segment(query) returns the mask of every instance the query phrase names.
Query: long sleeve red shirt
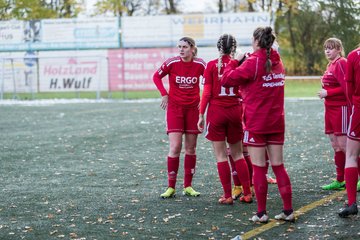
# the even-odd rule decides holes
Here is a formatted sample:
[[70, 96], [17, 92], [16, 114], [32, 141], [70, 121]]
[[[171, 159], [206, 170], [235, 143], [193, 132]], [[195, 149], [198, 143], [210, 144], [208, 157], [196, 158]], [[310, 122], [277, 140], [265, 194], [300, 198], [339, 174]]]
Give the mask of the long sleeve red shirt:
[[240, 86], [241, 94], [243, 98], [243, 102], [245, 111], [245, 130], [260, 134], [281, 133], [285, 131], [284, 98], [285, 71], [278, 52], [271, 50], [270, 57], [272, 64], [271, 72], [267, 73], [265, 68], [266, 56], [266, 49], [260, 49], [251, 54], [240, 66], [238, 66], [239, 62], [236, 60], [232, 60], [226, 67], [220, 83], [225, 87], [229, 87]]
[[[170, 58], [163, 63], [159, 69], [155, 72], [153, 76], [153, 80], [159, 91], [162, 96], [167, 95], [169, 96], [169, 101], [178, 105], [189, 107], [198, 106], [200, 99], [200, 89], [199, 85], [201, 77], [204, 73], [204, 70], [207, 64], [200, 58], [193, 58], [193, 60], [189, 62], [184, 62], [179, 55], [176, 57]], [[167, 74], [169, 78], [169, 92], [167, 92], [163, 84], [162, 80]]]
[[345, 78], [346, 64], [347, 60], [342, 57], [333, 62], [329, 63], [325, 72], [321, 79], [323, 89], [327, 90], [327, 95], [325, 98], [325, 105], [339, 106], [348, 104], [345, 96], [346, 88]]
[[[219, 105], [224, 107], [228, 107], [241, 104], [241, 100], [238, 87], [234, 87], [226, 88], [222, 86], [219, 78], [218, 65], [218, 59], [214, 59], [207, 64], [204, 75], [204, 88], [201, 99], [200, 110], [200, 114], [204, 114], [208, 105], [208, 104], [212, 104]], [[222, 64], [220, 72], [220, 76], [223, 72], [225, 67], [230, 60], [230, 56], [225, 54], [222, 58]]]
[[357, 48], [349, 53], [347, 59], [347, 69], [345, 78], [346, 84], [346, 94], [351, 103], [357, 107], [360, 107], [360, 48]]

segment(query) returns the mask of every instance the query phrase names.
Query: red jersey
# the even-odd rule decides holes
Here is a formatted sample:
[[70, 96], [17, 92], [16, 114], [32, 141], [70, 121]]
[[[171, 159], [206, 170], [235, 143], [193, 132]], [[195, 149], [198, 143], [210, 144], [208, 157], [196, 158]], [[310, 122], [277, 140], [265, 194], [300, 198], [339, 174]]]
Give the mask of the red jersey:
[[324, 89], [327, 91], [327, 95], [325, 98], [325, 104], [333, 106], [342, 106], [347, 104], [345, 93], [346, 89], [345, 78], [346, 64], [347, 60], [343, 57], [341, 57], [332, 62], [329, 63], [325, 72], [321, 79], [322, 87]]
[[357, 48], [349, 53], [347, 59], [347, 69], [345, 78], [346, 84], [346, 93], [348, 98], [354, 106], [360, 107], [360, 48]]
[[[170, 58], [164, 62], [160, 68], [155, 72], [153, 76], [153, 80], [155, 84], [160, 92], [162, 96], [169, 95], [169, 102], [182, 106], [191, 107], [198, 106], [200, 99], [200, 87], [199, 89], [200, 78], [204, 73], [204, 71], [206, 64], [202, 59], [198, 58], [194, 58], [189, 62], [184, 62], [180, 56]], [[169, 93], [165, 90], [162, 80], [162, 78], [167, 75], [169, 76]]]
[[[235, 105], [239, 105], [241, 103], [241, 99], [239, 95], [239, 91], [238, 87], [234, 87], [226, 88], [222, 86], [219, 78], [218, 71], [218, 59], [214, 59], [207, 64], [204, 74], [204, 88], [201, 101], [200, 110], [200, 114], [205, 114], [206, 108], [209, 103], [225, 107], [230, 107]], [[222, 74], [226, 65], [231, 59], [229, 55], [223, 55], [222, 58], [222, 65], [220, 70], [220, 74]]]
[[270, 59], [272, 63], [271, 73], [266, 73], [265, 63], [266, 61], [266, 49], [260, 49], [249, 55], [249, 57], [239, 66], [239, 61], [232, 59], [225, 69], [221, 81], [222, 85], [226, 87], [236, 86], [240, 86], [241, 93], [245, 107], [244, 120], [245, 118], [245, 129], [256, 134], [262, 134], [283, 133], [285, 129], [284, 102], [284, 95], [285, 73], [283, 64], [277, 51], [271, 50], [270, 55]]

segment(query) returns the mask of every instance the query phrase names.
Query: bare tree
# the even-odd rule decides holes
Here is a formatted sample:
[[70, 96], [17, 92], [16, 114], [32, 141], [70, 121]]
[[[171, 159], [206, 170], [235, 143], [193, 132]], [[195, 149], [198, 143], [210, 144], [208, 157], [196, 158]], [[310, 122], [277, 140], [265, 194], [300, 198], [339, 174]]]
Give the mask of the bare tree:
[[161, 8], [160, 5], [161, 7], [160, 1], [162, 0], [148, 0], [143, 4], [142, 8], [144, 15], [155, 15], [159, 13]]
[[139, 0], [99, 0], [95, 5], [96, 9], [95, 14], [98, 15], [105, 14], [109, 14], [109, 13], [115, 16], [122, 16], [125, 14], [129, 16], [132, 16], [136, 11], [140, 11], [143, 1]]
[[225, 10], [224, 9], [223, 1], [221, 0], [218, 1], [218, 5], [219, 11], [217, 12], [221, 13]]
[[176, 2], [173, 0], [165, 0], [165, 8], [166, 14], [174, 14], [178, 13], [177, 6], [177, 2]]

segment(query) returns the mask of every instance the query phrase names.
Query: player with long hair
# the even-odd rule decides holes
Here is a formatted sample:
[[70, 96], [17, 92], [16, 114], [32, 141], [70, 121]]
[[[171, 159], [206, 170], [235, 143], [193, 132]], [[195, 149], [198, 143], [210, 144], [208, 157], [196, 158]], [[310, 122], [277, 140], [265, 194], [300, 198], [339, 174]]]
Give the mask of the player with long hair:
[[326, 57], [329, 61], [325, 72], [321, 79], [322, 88], [318, 93], [319, 99], [324, 99], [325, 113], [324, 120], [325, 118], [325, 134], [327, 134], [330, 140], [331, 145], [334, 151], [334, 160], [336, 168], [336, 180], [327, 185], [322, 186], [322, 190], [341, 190], [345, 189], [344, 172], [345, 164], [346, 142], [346, 135], [348, 127], [349, 113], [345, 93], [346, 89], [345, 85], [346, 58], [344, 58], [344, 52], [341, 40], [334, 38], [329, 38], [324, 43], [324, 52]]
[[[192, 188], [192, 180], [195, 172], [196, 160], [196, 151], [197, 137], [200, 132], [197, 127], [199, 113], [200, 91], [199, 83], [205, 69], [206, 63], [201, 59], [196, 57], [197, 49], [194, 39], [187, 37], [183, 37], [178, 42], [178, 46], [179, 56], [174, 57], [167, 59], [153, 75], [153, 80], [163, 98], [160, 105], [162, 109], [166, 110], [166, 129], [169, 139], [169, 152], [167, 158], [168, 186], [167, 190], [159, 196], [166, 198], [174, 197], [181, 152], [183, 139], [183, 135], [185, 135], [184, 140], [185, 157], [184, 158], [184, 175], [183, 194], [190, 196], [198, 196], [201, 194]], [[162, 80], [165, 76], [169, 76], [169, 90], [167, 91], [164, 86]]]
[[[208, 62], [204, 75], [204, 89], [201, 100], [199, 120], [198, 123], [198, 130], [203, 131], [206, 129], [205, 137], [212, 142], [214, 153], [217, 160], [217, 169], [224, 193], [218, 201], [221, 204], [233, 204], [231, 177], [231, 171], [228, 158], [226, 141], [228, 143], [231, 155], [234, 160], [234, 165], [243, 190], [244, 195], [240, 199], [241, 202], [252, 203], [252, 195], [250, 189], [250, 181], [248, 168], [242, 152], [242, 137], [243, 133], [242, 126], [242, 107], [238, 87], [234, 87], [226, 88], [221, 86], [220, 79], [226, 65], [234, 54], [236, 50], [236, 40], [231, 34], [222, 34], [217, 43], [217, 47], [219, 54], [218, 58]], [[207, 107], [206, 128], [204, 125], [205, 119], [204, 115]]]
[[[292, 188], [289, 176], [284, 166], [283, 149], [285, 130], [284, 97], [285, 70], [278, 52], [271, 48], [276, 38], [271, 27], [259, 27], [253, 32], [252, 45], [254, 52], [245, 59], [245, 54], [240, 54], [226, 66], [221, 80], [223, 87], [231, 87], [240, 86], [241, 92], [245, 106], [244, 116], [245, 120], [244, 142], [247, 146], [251, 159], [253, 167], [253, 179], [254, 187], [257, 203], [257, 213], [250, 219], [254, 222], [267, 223], [269, 219], [266, 208], [268, 185], [266, 177], [267, 170], [265, 154], [268, 153], [271, 165], [277, 180], [278, 187], [283, 203], [283, 208], [281, 213], [275, 216], [275, 219], [289, 221], [295, 221], [292, 204]], [[238, 64], [243, 60], [245, 61], [240, 65]]]

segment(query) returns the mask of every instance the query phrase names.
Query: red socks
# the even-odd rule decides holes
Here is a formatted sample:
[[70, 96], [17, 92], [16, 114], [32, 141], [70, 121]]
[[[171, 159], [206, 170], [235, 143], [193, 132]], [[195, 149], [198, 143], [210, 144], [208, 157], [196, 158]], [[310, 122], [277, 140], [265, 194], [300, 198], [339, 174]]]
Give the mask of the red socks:
[[239, 180], [238, 174], [236, 170], [235, 163], [231, 155], [228, 155], [230, 161], [231, 169], [231, 173], [233, 180], [234, 185], [237, 186], [241, 186], [241, 184]]
[[246, 155], [244, 152], [244, 157], [246, 161], [248, 169], [250, 181], [251, 187], [253, 184], [253, 169], [250, 156], [247, 152]]
[[184, 161], [184, 188], [188, 187], [192, 185], [192, 180], [193, 176], [195, 173], [196, 159], [196, 155], [187, 155], [186, 153]]
[[344, 152], [342, 151], [336, 151], [334, 155], [334, 159], [336, 167], [337, 181], [342, 182], [344, 181], [344, 177], [345, 163], [346, 157]]
[[168, 177], [168, 187], [171, 187], [175, 189], [176, 182], [179, 165], [179, 157], [177, 157], [173, 158], [168, 156], [167, 159]]
[[231, 174], [230, 167], [228, 163], [229, 162], [218, 162], [217, 165], [218, 172], [220, 180], [221, 183], [224, 191], [224, 197], [227, 198], [231, 197], [232, 196], [231, 189]]
[[348, 205], [350, 206], [354, 203], [356, 202], [357, 192], [358, 171], [359, 170], [355, 167], [351, 167], [349, 168], [345, 168], [345, 175], [346, 187], [348, 199]]
[[267, 169], [266, 167], [262, 167], [254, 165], [252, 165], [253, 169], [253, 177], [255, 193], [257, 201], [258, 213], [265, 212], [266, 212], [266, 204], [268, 188], [268, 185], [266, 177]]
[[272, 166], [273, 171], [276, 177], [277, 181], [278, 188], [283, 202], [283, 210], [292, 210], [292, 188], [291, 184], [290, 179], [285, 168], [283, 164], [282, 164], [278, 166]]
[[[185, 155], [184, 166], [184, 187], [190, 187], [192, 183], [192, 179], [195, 172], [196, 159], [196, 155]], [[179, 157], [177, 157], [173, 158], [168, 156], [167, 160], [168, 172], [168, 187], [170, 187], [175, 188], [178, 170], [179, 168], [179, 161], [180, 163]]]
[[250, 178], [247, 164], [244, 158], [241, 159], [233, 161], [235, 162], [235, 167], [238, 174], [238, 177], [243, 188], [244, 194], [245, 195], [251, 194], [250, 187]]

